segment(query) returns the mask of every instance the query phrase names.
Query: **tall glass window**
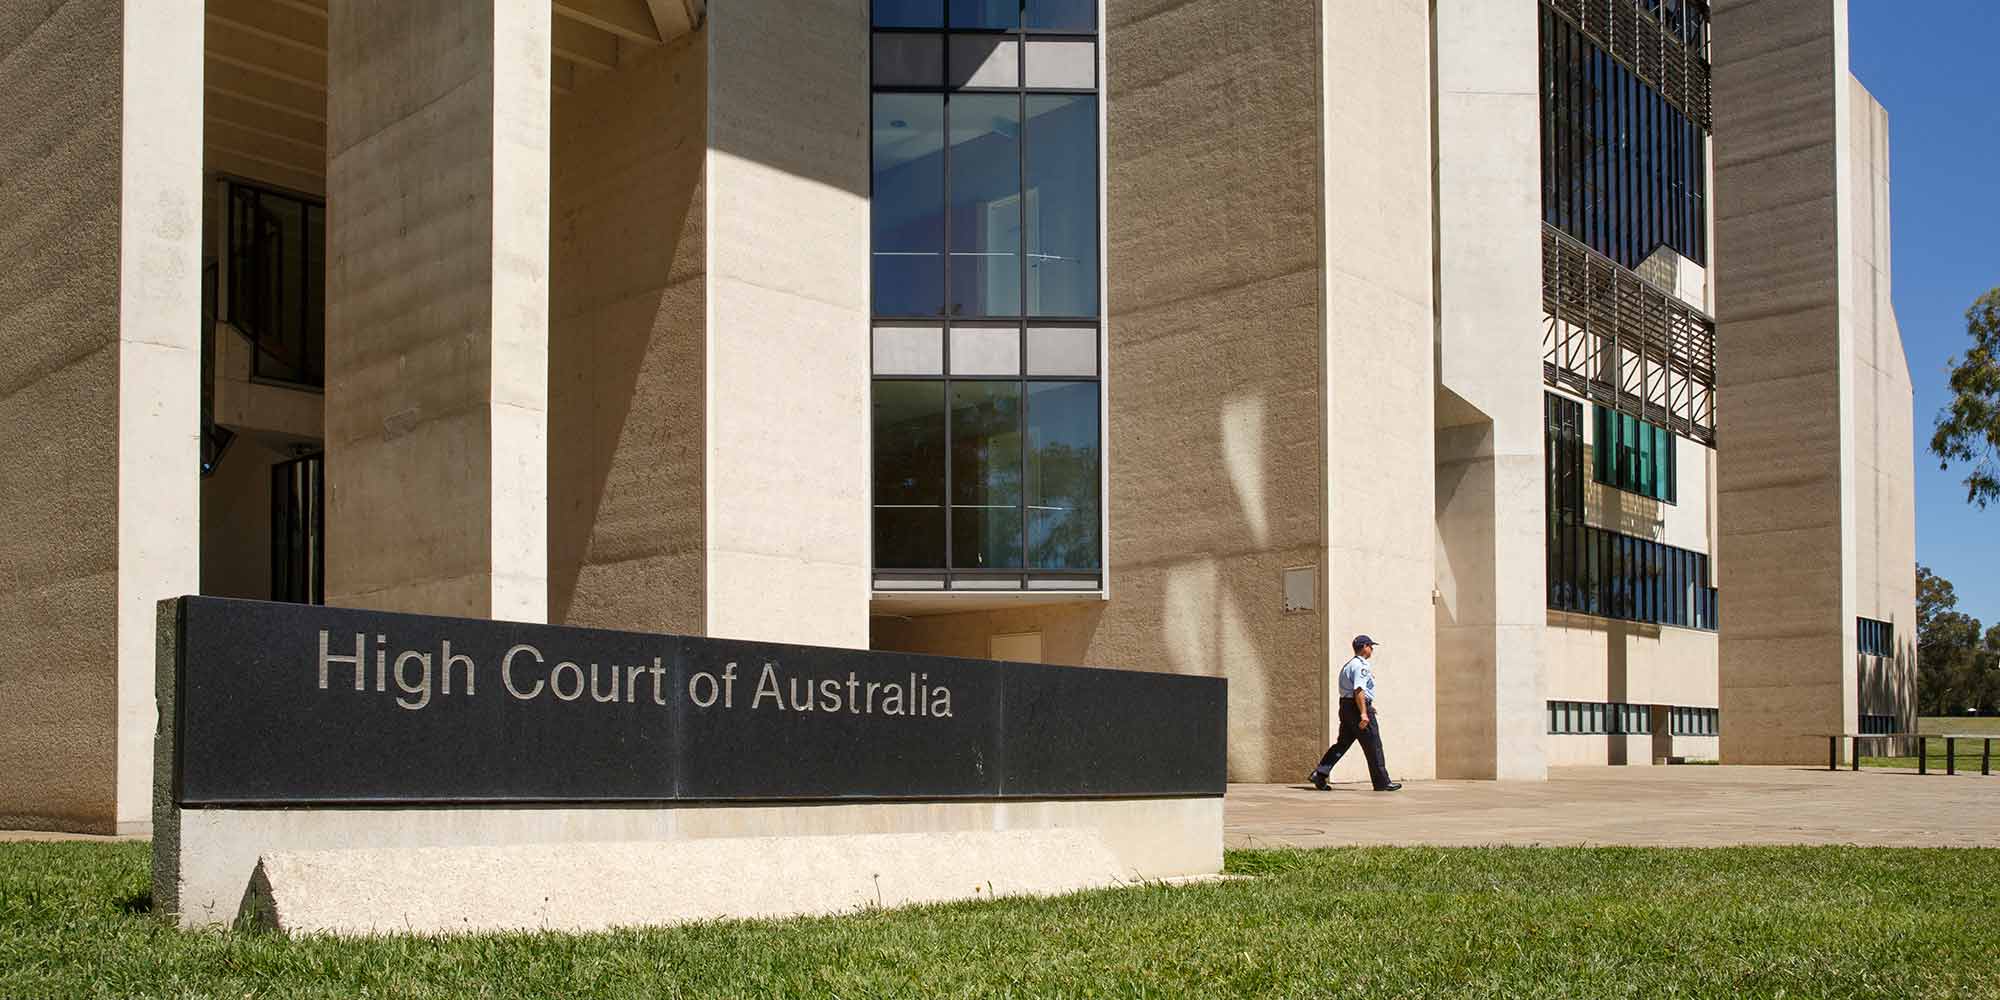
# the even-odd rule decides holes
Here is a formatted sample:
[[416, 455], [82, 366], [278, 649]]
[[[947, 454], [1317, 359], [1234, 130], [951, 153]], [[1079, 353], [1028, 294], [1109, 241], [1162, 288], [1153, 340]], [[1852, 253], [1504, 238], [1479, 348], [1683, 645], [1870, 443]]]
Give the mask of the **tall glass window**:
[[873, 7], [872, 239], [874, 410], [874, 561], [878, 589], [1095, 589], [1103, 569], [1097, 0], [876, 0]]
[[253, 343], [251, 376], [256, 379], [318, 389], [324, 382], [325, 207], [321, 203], [277, 191], [231, 181], [228, 198], [228, 279], [227, 320]]

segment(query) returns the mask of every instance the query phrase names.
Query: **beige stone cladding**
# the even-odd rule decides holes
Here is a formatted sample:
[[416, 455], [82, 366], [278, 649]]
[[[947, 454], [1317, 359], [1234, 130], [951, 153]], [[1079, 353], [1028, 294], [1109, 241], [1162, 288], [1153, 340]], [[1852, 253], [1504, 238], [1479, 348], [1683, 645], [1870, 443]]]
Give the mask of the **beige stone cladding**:
[[1896, 717], [1898, 728], [1911, 732], [1916, 722], [1915, 542], [1912, 386], [1891, 296], [1889, 115], [1858, 81], [1851, 78], [1850, 131], [1853, 278], [1849, 298], [1854, 334], [1849, 363], [1853, 370], [1854, 404], [1847, 417], [1852, 425], [1855, 534], [1852, 564], [1855, 614], [1894, 626], [1894, 653], [1888, 657], [1856, 653], [1859, 712]]
[[0, 675], [0, 825], [110, 833], [146, 830], [154, 715], [150, 679], [152, 601], [198, 586], [198, 340], [201, 209], [201, 4], [192, 0], [127, 5], [112, 0], [0, 5], [0, 215], [0, 397], [0, 465], [0, 630], [9, 637]]
[[1440, 0], [1436, 6], [1436, 165], [1438, 328], [1436, 535], [1438, 566], [1438, 774], [1447, 778], [1545, 778], [1543, 716], [1542, 642], [1546, 610], [1540, 232], [1538, 5], [1532, 0]]
[[552, 11], [545, 0], [424, 0], [387, 6], [336, 0], [329, 7], [327, 380], [327, 598], [338, 605], [530, 620], [546, 617], [548, 195]]
[[1224, 676], [1230, 681], [1229, 773], [1237, 780], [1273, 780], [1301, 775], [1324, 746], [1325, 630], [1320, 615], [1283, 611], [1281, 580], [1286, 567], [1321, 565], [1322, 526], [1320, 362], [1318, 15], [1309, 4], [1111, 1], [1105, 8], [1107, 293], [1105, 362], [1108, 602], [874, 622], [874, 643], [883, 648], [986, 653], [987, 635], [1039, 627], [1046, 661]]
[[1724, 760], [1751, 763], [1818, 762], [1824, 745], [1811, 734], [1855, 730], [1864, 688], [1909, 721], [1914, 652], [1903, 649], [1888, 665], [1859, 657], [1856, 616], [1896, 621], [1901, 641], [1913, 611], [1913, 536], [1908, 375], [1888, 298], [1886, 117], [1849, 75], [1846, 0], [1738, 0], [1716, 5], [1716, 213], [1723, 279], [1718, 282], [1718, 365], [1729, 424], [1718, 467], [1722, 584], [1721, 698]]
[[551, 232], [549, 503], [550, 621], [563, 624], [696, 634], [703, 631], [703, 351], [707, 37], [699, 31], [660, 47], [623, 49], [627, 61], [614, 71], [591, 74], [553, 101]]
[[869, 69], [868, 13], [866, 0], [744, 0], [707, 8], [708, 141], [705, 173], [706, 223], [704, 538], [705, 632], [710, 635], [866, 648], [869, 575], [869, 317], [868, 313]]
[[[1385, 753], [1397, 777], [1426, 778], [1437, 775], [1437, 676], [1436, 614], [1430, 596], [1436, 582], [1436, 527], [1431, 499], [1436, 492], [1433, 237], [1430, 218], [1432, 137], [1426, 126], [1431, 106], [1431, 5], [1407, 0], [1373, 0], [1362, 4], [1322, 5], [1323, 387], [1325, 468], [1324, 657], [1331, 671], [1351, 657], [1352, 636], [1363, 632], [1384, 642], [1379, 651]], [[1365, 778], [1365, 761], [1352, 753], [1335, 773], [1336, 780]], [[1325, 739], [1332, 740], [1337, 719], [1329, 709]]]

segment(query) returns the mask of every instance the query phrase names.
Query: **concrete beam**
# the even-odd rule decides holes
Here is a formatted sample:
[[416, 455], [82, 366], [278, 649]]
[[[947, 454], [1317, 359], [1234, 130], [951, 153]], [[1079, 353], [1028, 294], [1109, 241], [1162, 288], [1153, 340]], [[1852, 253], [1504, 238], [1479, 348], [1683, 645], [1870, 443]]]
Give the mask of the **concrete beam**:
[[646, 0], [554, 0], [554, 11], [557, 15], [613, 34], [621, 38], [648, 45], [658, 45], [663, 40]]
[[618, 40], [616, 35], [567, 18], [558, 18], [553, 21], [553, 41], [555, 54], [559, 57], [595, 69], [608, 71], [617, 69]]

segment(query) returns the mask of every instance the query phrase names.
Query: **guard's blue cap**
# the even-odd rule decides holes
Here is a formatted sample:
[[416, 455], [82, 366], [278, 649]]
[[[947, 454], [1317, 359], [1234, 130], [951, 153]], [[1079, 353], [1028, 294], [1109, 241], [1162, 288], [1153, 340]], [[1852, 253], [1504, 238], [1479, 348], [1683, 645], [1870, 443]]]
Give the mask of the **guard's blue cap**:
[[1353, 649], [1358, 652], [1362, 647], [1370, 645], [1381, 645], [1365, 633], [1357, 636], [1353, 639], [1352, 645]]

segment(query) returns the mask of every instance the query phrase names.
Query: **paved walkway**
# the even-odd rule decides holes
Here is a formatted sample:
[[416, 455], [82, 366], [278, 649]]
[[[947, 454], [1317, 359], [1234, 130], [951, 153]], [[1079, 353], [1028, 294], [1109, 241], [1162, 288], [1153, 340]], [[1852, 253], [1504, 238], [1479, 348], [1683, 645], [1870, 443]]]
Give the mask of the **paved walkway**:
[[1915, 772], [1865, 769], [1858, 773], [1782, 767], [1642, 766], [1560, 768], [1545, 782], [1412, 781], [1396, 794], [1375, 794], [1365, 782], [1336, 784], [1329, 794], [1305, 785], [1231, 785], [1224, 812], [1228, 847], [1310, 847], [1363, 844], [1485, 845], [1490, 844], [1710, 846], [1741, 844], [1855, 844], [1893, 846], [2000, 846], [2000, 775], [1919, 776]]

